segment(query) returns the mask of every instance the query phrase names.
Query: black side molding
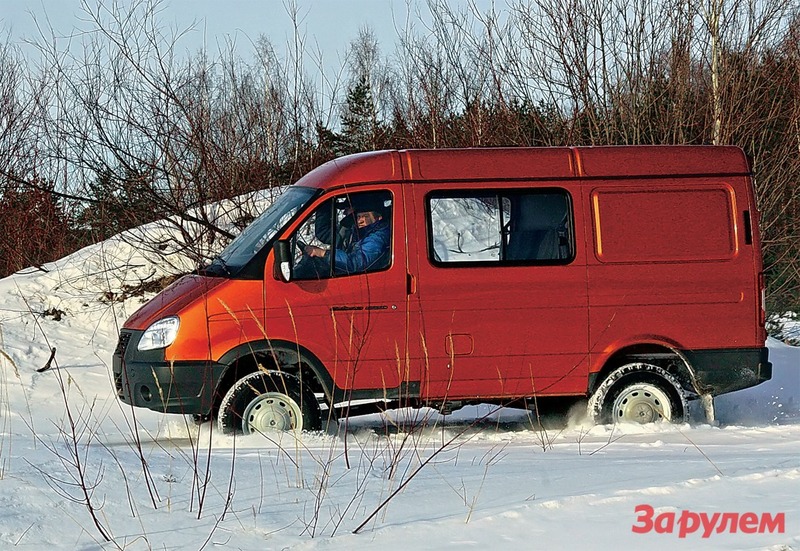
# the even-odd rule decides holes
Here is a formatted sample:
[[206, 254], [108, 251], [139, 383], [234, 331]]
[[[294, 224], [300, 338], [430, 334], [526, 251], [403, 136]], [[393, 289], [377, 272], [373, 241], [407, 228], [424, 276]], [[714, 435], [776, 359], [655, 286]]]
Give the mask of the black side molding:
[[744, 224], [745, 244], [752, 245], [753, 240], [752, 229], [752, 223], [749, 209], [743, 212]]

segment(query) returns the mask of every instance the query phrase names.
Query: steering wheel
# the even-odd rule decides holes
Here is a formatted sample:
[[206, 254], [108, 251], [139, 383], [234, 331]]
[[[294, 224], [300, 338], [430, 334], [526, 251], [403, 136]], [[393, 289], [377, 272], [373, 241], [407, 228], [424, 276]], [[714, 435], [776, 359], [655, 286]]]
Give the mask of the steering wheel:
[[308, 244], [298, 239], [295, 239], [295, 246], [299, 252], [305, 254], [305, 250], [308, 245]]

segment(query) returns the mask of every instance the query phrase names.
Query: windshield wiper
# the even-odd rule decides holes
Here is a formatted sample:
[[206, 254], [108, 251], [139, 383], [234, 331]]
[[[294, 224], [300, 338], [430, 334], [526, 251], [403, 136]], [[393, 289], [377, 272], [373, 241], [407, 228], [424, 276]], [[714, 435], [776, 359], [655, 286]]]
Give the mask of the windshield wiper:
[[204, 275], [208, 274], [222, 276], [231, 276], [233, 275], [224, 259], [218, 256], [213, 259], [211, 263], [205, 267], [198, 270], [198, 274]]

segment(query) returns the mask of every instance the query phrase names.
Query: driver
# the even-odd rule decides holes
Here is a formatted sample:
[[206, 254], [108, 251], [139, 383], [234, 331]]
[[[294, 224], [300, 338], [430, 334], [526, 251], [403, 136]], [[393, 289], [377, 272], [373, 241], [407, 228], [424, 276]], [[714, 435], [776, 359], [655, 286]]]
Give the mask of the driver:
[[310, 245], [305, 245], [304, 252], [311, 257], [330, 261], [330, 255], [333, 254], [334, 268], [335, 275], [344, 274], [361, 273], [386, 266], [389, 259], [390, 237], [390, 228], [388, 223], [383, 217], [383, 202], [354, 199], [353, 204], [353, 210], [357, 226], [352, 230], [352, 238], [349, 242], [345, 242], [343, 248], [325, 249]]

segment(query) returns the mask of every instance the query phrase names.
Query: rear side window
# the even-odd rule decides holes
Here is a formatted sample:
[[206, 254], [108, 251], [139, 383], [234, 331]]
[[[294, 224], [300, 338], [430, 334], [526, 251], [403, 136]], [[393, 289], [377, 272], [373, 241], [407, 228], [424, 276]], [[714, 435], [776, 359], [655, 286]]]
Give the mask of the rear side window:
[[429, 251], [432, 263], [443, 266], [462, 265], [466, 263], [529, 264], [562, 264], [570, 262], [574, 257], [573, 221], [570, 197], [564, 189], [547, 189], [543, 190], [466, 191], [436, 192], [427, 198]]
[[592, 208], [594, 220], [595, 250], [598, 259], [603, 262], [637, 262], [646, 261], [661, 262], [717, 260], [731, 258], [735, 253], [734, 218], [732, 192], [729, 188], [720, 186], [715, 188], [657, 190], [653, 189], [595, 190], [592, 194]]

